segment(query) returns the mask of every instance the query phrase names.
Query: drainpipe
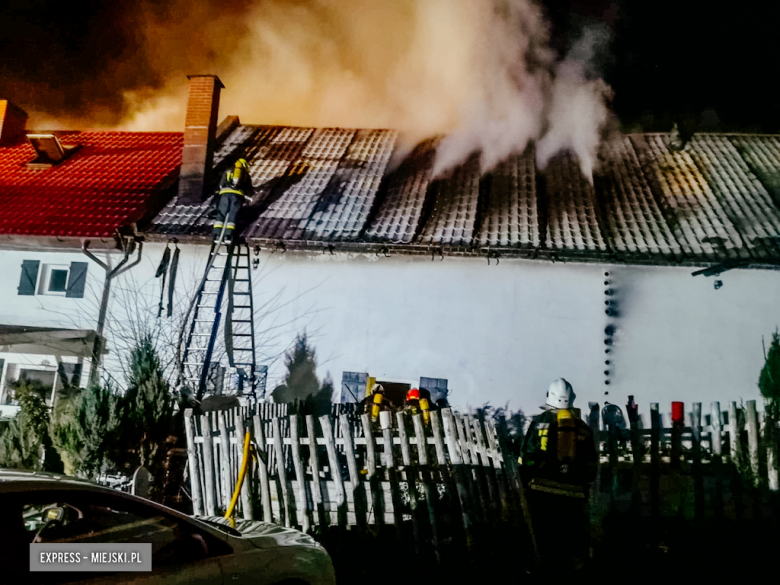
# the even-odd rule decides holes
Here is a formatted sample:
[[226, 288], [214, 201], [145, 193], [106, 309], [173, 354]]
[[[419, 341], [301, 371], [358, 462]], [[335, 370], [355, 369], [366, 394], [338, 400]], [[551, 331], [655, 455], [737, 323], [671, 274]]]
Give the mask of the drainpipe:
[[82, 244], [82, 252], [92, 260], [103, 268], [106, 273], [96, 329], [96, 338], [93, 345], [92, 358], [92, 365], [89, 378], [89, 386], [97, 384], [100, 361], [103, 351], [103, 331], [107, 314], [107, 307], [110, 295], [110, 290], [112, 279], [129, 270], [140, 263], [142, 255], [143, 241], [138, 241], [138, 256], [133, 263], [123, 268], [134, 250], [135, 241], [125, 242], [125, 238], [120, 238], [124, 256], [118, 265], [112, 269], [109, 265], [98, 258], [88, 250], [89, 240], [85, 240]]

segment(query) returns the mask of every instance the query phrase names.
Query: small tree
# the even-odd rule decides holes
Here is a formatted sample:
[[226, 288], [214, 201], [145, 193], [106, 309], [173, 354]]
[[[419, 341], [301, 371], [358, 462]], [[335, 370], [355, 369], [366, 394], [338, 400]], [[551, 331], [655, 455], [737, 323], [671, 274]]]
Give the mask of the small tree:
[[162, 480], [163, 461], [166, 454], [163, 446], [173, 430], [174, 398], [170, 390], [170, 386], [164, 377], [161, 364], [151, 335], [143, 335], [131, 352], [128, 376], [128, 389], [120, 401], [120, 417], [122, 422], [121, 437], [121, 444], [124, 450], [115, 457], [125, 467], [133, 468], [139, 465], [145, 466], [155, 478], [155, 485]]
[[110, 387], [101, 387], [96, 385], [82, 390], [69, 401], [63, 401], [56, 409], [49, 428], [51, 439], [62, 458], [66, 474], [90, 478], [94, 478], [113, 463], [115, 448], [117, 444], [120, 423], [119, 412], [119, 398]]
[[288, 403], [299, 401], [301, 409], [299, 414], [311, 414], [319, 416], [331, 413], [333, 390], [333, 382], [328, 374], [321, 386], [316, 374], [316, 354], [314, 349], [309, 346], [306, 333], [296, 335], [294, 346], [285, 353], [285, 364], [288, 370], [284, 383], [276, 387], [272, 393], [273, 400], [277, 403]]
[[47, 392], [39, 381], [21, 381], [13, 384], [15, 395], [21, 407], [19, 412], [0, 437], [0, 466], [33, 470], [60, 471], [59, 464], [47, 431], [49, 423], [49, 410], [42, 397]]

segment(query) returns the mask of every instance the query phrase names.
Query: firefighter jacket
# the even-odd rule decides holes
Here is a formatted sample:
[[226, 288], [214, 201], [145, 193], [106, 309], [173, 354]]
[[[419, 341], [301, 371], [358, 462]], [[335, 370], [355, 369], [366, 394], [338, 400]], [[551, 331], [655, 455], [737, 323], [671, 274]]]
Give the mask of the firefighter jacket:
[[[522, 474], [525, 481], [540, 481], [552, 484], [562, 484], [584, 488], [595, 479], [598, 460], [593, 435], [587, 424], [576, 418], [571, 419], [569, 428], [563, 429], [559, 426], [557, 408], [544, 412], [534, 417], [526, 435], [522, 450]], [[570, 452], [574, 457], [562, 457], [559, 441], [571, 441]], [[570, 433], [568, 440], [566, 432]]]
[[218, 194], [219, 196], [232, 194], [240, 197], [245, 201], [250, 199], [253, 193], [253, 187], [250, 175], [245, 169], [241, 172], [239, 177], [236, 181], [235, 174], [235, 168], [231, 168], [223, 173], [220, 181]]

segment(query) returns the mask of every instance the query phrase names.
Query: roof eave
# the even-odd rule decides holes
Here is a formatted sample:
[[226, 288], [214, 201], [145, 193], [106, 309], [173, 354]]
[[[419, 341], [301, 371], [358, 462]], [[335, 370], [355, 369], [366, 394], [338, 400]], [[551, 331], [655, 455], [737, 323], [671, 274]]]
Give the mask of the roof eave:
[[42, 251], [80, 251], [84, 241], [89, 240], [90, 250], [117, 250], [122, 249], [115, 238], [88, 237], [75, 237], [45, 236], [9, 234], [0, 234], [0, 250], [16, 250], [27, 251], [31, 250]]

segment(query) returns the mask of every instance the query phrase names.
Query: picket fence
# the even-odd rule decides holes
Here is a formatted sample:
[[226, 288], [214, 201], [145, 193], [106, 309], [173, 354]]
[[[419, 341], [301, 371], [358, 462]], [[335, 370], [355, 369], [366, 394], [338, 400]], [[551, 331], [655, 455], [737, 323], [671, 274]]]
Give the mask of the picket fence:
[[[400, 412], [392, 414], [392, 425], [379, 428], [353, 404], [335, 405], [330, 416], [307, 416], [300, 405], [260, 404], [248, 407], [196, 415], [187, 410], [185, 417], [188, 448], [188, 474], [194, 515], [221, 516], [230, 503], [241, 465], [244, 433], [249, 430], [259, 458], [251, 462], [235, 514], [239, 518], [271, 521], [309, 531], [330, 526], [379, 527], [394, 524], [400, 537], [402, 525], [411, 527], [415, 543], [432, 542], [438, 551], [438, 541], [455, 529], [468, 536], [470, 530], [509, 518], [521, 518], [524, 496], [514, 454], [510, 453], [505, 427], [495, 421], [446, 409], [431, 413], [430, 425], [425, 425], [421, 416]], [[747, 401], [743, 408], [733, 401], [725, 411], [718, 402], [711, 403], [709, 415], [702, 412], [701, 403], [692, 404], [684, 425], [675, 425], [656, 403], [622, 429], [603, 419], [599, 404], [591, 403], [587, 418], [600, 453], [599, 477], [590, 494], [596, 515], [616, 507], [655, 517], [685, 514], [693, 518], [707, 516], [755, 517], [773, 512], [741, 488], [746, 473], [773, 492], [778, 492], [777, 447], [767, 437], [763, 413], [757, 412], [755, 401]]]
[[732, 401], [724, 411], [719, 402], [711, 402], [708, 414], [702, 411], [702, 403], [692, 403], [682, 424], [673, 425], [670, 412], [661, 413], [658, 403], [650, 403], [649, 416], [641, 414], [623, 430], [603, 419], [598, 403], [589, 403], [588, 424], [594, 432], [600, 455], [599, 477], [592, 494], [592, 503], [597, 515], [609, 507], [657, 518], [663, 516], [683, 516], [694, 519], [707, 517], [739, 519], [771, 518], [777, 515], [779, 481], [777, 461], [778, 433], [770, 433], [763, 412], [757, 412], [756, 401], [750, 400], [742, 406]]
[[223, 513], [232, 497], [242, 459], [243, 437], [248, 429], [259, 454], [241, 488], [237, 517], [247, 519], [260, 518], [309, 531], [315, 526], [355, 526], [375, 530], [394, 524], [399, 538], [408, 527], [416, 545], [431, 542], [437, 555], [443, 534], [465, 533], [467, 541], [473, 528], [490, 524], [515, 514], [523, 504], [522, 487], [514, 456], [509, 453], [504, 432], [493, 420], [484, 421], [446, 409], [430, 413], [430, 423], [426, 425], [421, 414], [392, 413], [382, 428], [351, 406], [334, 408], [334, 416], [268, 415], [241, 408], [195, 416], [191, 410], [185, 413], [191, 493], [194, 514], [212, 516]]

